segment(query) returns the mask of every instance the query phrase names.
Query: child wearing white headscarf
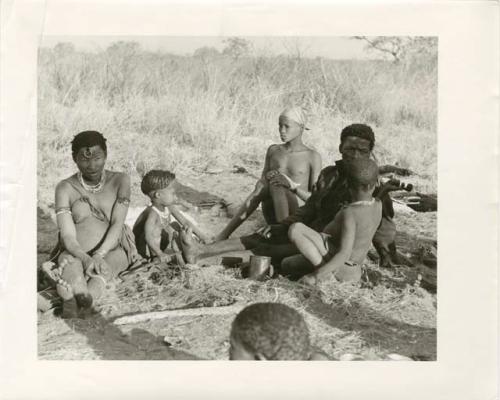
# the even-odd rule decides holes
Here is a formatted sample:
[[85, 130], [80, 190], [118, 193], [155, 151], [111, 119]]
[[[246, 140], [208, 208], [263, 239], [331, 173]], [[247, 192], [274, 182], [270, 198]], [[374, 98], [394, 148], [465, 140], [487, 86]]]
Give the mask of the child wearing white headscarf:
[[233, 231], [249, 217], [261, 202], [265, 220], [269, 224], [276, 224], [295, 212], [309, 196], [321, 170], [321, 157], [316, 151], [306, 146], [302, 140], [303, 131], [308, 130], [306, 115], [302, 108], [295, 106], [284, 109], [279, 116], [279, 132], [282, 143], [271, 145], [267, 151], [262, 176], [251, 195], [247, 198], [236, 214], [224, 229], [215, 237], [215, 241], [227, 239]]

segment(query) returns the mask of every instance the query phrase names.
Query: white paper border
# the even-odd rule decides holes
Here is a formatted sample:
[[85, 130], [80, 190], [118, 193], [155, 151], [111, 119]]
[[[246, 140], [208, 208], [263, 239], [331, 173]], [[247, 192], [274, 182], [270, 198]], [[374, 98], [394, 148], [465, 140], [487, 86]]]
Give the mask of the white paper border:
[[[6, 284], [0, 295], [0, 397], [8, 399], [33, 398], [198, 398], [320, 398], [362, 399], [367, 397], [389, 399], [494, 399], [496, 394], [497, 322], [498, 166], [498, 3], [485, 1], [400, 4], [365, 4], [325, 6], [280, 5], [199, 5], [176, 6], [159, 3], [80, 2], [4, 1], [2, 5], [1, 80], [1, 216], [0, 257], [8, 266]], [[41, 32], [47, 35], [212, 35], [250, 36], [255, 35], [332, 36], [367, 35], [439, 35], [439, 175], [439, 219], [438, 361], [416, 363], [392, 362], [239, 363], [217, 362], [37, 362], [35, 297], [36, 201], [36, 50]]]

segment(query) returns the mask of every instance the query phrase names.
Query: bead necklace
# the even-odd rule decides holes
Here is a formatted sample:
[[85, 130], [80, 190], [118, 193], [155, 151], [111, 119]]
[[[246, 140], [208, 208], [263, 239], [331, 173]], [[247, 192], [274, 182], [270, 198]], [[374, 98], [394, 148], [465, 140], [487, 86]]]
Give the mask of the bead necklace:
[[152, 209], [159, 215], [160, 219], [165, 220], [169, 220], [170, 218], [170, 213], [167, 207], [165, 207], [164, 211], [161, 211], [153, 205], [151, 205]]
[[353, 202], [349, 204], [350, 206], [359, 205], [371, 205], [375, 202], [375, 198], [370, 199], [372, 200], [366, 200]]
[[100, 181], [95, 185], [89, 185], [85, 183], [81, 172], [77, 172], [77, 177], [80, 183], [85, 190], [88, 191], [92, 193], [97, 193], [101, 191], [103, 189], [105, 181], [105, 170], [103, 170]]

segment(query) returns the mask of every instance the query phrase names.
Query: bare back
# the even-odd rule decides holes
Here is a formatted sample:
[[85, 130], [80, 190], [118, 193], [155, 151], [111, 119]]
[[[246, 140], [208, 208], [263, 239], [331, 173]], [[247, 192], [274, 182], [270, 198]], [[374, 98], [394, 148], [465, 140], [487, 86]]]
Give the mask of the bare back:
[[344, 233], [343, 230], [347, 217], [354, 225], [354, 240], [350, 260], [357, 263], [362, 263], [365, 259], [372, 242], [374, 236], [380, 224], [382, 216], [382, 203], [379, 199], [375, 199], [370, 205], [353, 203], [348, 205], [339, 212], [331, 223], [325, 227], [324, 232], [331, 236], [336, 248], [340, 248], [342, 238]]

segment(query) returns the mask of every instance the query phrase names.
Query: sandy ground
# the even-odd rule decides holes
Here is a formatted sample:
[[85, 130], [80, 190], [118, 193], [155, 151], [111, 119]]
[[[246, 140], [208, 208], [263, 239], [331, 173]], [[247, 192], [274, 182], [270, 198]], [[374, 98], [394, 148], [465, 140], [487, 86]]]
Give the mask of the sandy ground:
[[[38, 317], [38, 351], [40, 359], [137, 359], [228, 359], [228, 336], [234, 315], [216, 316], [176, 317], [119, 326], [113, 324], [113, 320], [124, 315], [183, 307], [218, 306], [249, 303], [259, 301], [279, 301], [294, 307], [303, 314], [310, 328], [313, 344], [336, 360], [347, 353], [358, 354], [369, 360], [381, 360], [393, 352], [420, 360], [436, 360], [436, 295], [428, 292], [415, 283], [418, 273], [414, 268], [401, 267], [390, 271], [378, 269], [376, 263], [368, 261], [367, 266], [380, 277], [373, 287], [327, 282], [314, 289], [305, 288], [281, 278], [258, 282], [242, 279], [239, 269], [220, 266], [220, 258], [216, 257], [197, 266], [192, 266], [188, 273], [177, 274], [165, 269], [135, 274], [126, 282], [114, 282], [99, 303], [99, 312], [86, 320], [74, 319], [62, 320], [50, 311]], [[222, 198], [229, 204], [229, 214], [246, 197], [253, 187], [255, 178], [247, 174], [237, 174], [227, 171], [217, 174], [200, 174], [182, 178], [182, 183]], [[417, 253], [422, 242], [436, 239], [436, 213], [416, 213], [402, 206], [397, 206], [398, 249], [408, 256]], [[47, 254], [56, 239], [56, 230], [50, 218], [39, 212], [38, 237], [38, 258], [39, 264], [47, 258]], [[217, 232], [229, 220], [226, 211], [216, 204], [212, 209], [200, 211], [193, 215], [207, 232]], [[263, 224], [262, 215], [258, 212], [234, 234], [237, 235], [251, 232]], [[142, 207], [132, 207], [128, 219], [132, 221]], [[159, 283], [161, 276], [170, 278]]]

